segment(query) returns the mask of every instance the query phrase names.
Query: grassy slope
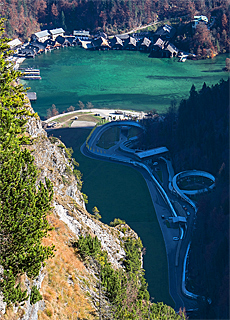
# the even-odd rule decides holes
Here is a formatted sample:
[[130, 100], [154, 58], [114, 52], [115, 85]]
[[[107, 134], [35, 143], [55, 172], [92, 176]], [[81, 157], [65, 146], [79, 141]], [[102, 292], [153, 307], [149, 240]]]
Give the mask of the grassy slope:
[[67, 147], [72, 147], [74, 151], [74, 156], [76, 160], [80, 165], [79, 169], [83, 174], [83, 192], [89, 196], [89, 202], [87, 206], [88, 211], [92, 212], [92, 207], [97, 206], [102, 216], [102, 222], [107, 223], [118, 217], [125, 220], [140, 236], [147, 251], [144, 260], [144, 267], [146, 270], [146, 277], [148, 281], [150, 294], [157, 301], [163, 301], [168, 304], [173, 306], [173, 302], [168, 291], [168, 274], [165, 248], [163, 238], [160, 229], [146, 184], [140, 173], [133, 169], [123, 165], [89, 159], [83, 156], [80, 152], [79, 148], [85, 140], [90, 131], [87, 129], [61, 129], [52, 131], [52, 134], [60, 138], [65, 143]]

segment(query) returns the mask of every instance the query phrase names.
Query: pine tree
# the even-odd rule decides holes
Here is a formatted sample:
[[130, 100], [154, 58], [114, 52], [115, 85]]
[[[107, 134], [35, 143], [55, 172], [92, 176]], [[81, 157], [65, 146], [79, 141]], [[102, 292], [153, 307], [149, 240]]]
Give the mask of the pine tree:
[[16, 83], [19, 73], [13, 70], [11, 63], [6, 60], [9, 53], [7, 43], [9, 40], [2, 37], [4, 31], [2, 19], [0, 22], [0, 71], [1, 75], [0, 84], [0, 227], [0, 264], [4, 270], [3, 276], [0, 285], [0, 289], [3, 293], [6, 304], [25, 301], [28, 297], [26, 291], [22, 291], [19, 280], [19, 275], [26, 274], [29, 278], [33, 278], [38, 275], [42, 265], [47, 258], [53, 256], [53, 246], [47, 248], [41, 244], [43, 237], [47, 236], [48, 231], [50, 227], [46, 217], [51, 208], [50, 204], [53, 194], [52, 185], [47, 179], [45, 184], [37, 182], [37, 170], [34, 164], [34, 160], [31, 154], [22, 144], [28, 144], [30, 140], [25, 133], [26, 129], [25, 126], [29, 117], [36, 116], [31, 114], [30, 106], [26, 106], [24, 95], [25, 89]]

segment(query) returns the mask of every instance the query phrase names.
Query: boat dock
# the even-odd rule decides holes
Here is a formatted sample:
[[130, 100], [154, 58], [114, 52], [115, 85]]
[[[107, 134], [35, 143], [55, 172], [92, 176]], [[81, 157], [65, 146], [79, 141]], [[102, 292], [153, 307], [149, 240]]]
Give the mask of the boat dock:
[[25, 75], [21, 77], [20, 78], [20, 79], [25, 80], [41, 80], [42, 79], [40, 75], [36, 75], [28, 74], [29, 75]]
[[18, 70], [20, 71], [24, 74], [20, 77], [20, 79], [27, 80], [41, 80], [40, 71], [39, 69], [30, 68], [27, 68], [23, 69]]

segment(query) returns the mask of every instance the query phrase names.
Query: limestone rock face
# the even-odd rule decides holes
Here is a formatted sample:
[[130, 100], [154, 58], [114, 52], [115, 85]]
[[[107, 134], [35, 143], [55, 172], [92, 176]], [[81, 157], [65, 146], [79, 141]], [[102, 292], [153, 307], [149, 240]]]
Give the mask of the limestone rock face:
[[[84, 301], [76, 312], [81, 318], [94, 319], [97, 314], [98, 298], [99, 296], [97, 284], [98, 279], [96, 275], [97, 271], [97, 266], [93, 265], [93, 261], [84, 266], [71, 245], [72, 241], [76, 241], [80, 235], [90, 234], [97, 237], [101, 241], [102, 249], [107, 251], [109, 260], [114, 268], [122, 268], [122, 261], [125, 256], [125, 252], [122, 245], [122, 239], [125, 235], [119, 229], [110, 227], [95, 219], [86, 210], [84, 199], [80, 190], [81, 182], [73, 173], [73, 162], [69, 155], [68, 150], [60, 140], [54, 137], [48, 138], [46, 133], [42, 127], [40, 119], [36, 117], [27, 123], [27, 130], [31, 137], [33, 144], [27, 147], [32, 153], [35, 159], [35, 163], [39, 170], [38, 183], [40, 179], [44, 183], [46, 177], [53, 183], [54, 196], [52, 205], [53, 209], [50, 220], [51, 224], [55, 230], [51, 232], [51, 239], [45, 240], [49, 245], [55, 242], [56, 251], [54, 259], [49, 259], [46, 266], [42, 269], [38, 277], [33, 281], [26, 278], [24, 284], [27, 289], [28, 293], [30, 293], [32, 285], [36, 285], [42, 294], [44, 299], [31, 306], [29, 300], [22, 306], [13, 309], [14, 313], [10, 319], [5, 313], [5, 305], [0, 294], [0, 315], [4, 316], [2, 319], [35, 320], [48, 319], [51, 315], [53, 319], [68, 319], [67, 310], [71, 303], [76, 307], [74, 299]], [[131, 236], [137, 237], [134, 231], [128, 228]], [[70, 297], [68, 301], [68, 294]]]

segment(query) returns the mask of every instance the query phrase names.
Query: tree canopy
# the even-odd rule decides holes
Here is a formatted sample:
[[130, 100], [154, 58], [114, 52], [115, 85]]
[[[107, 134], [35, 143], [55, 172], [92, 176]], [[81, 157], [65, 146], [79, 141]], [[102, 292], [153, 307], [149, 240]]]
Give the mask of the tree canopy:
[[99, 291], [107, 298], [111, 305], [104, 305], [99, 292], [99, 310], [98, 310], [100, 317], [108, 319], [109, 314], [112, 319], [126, 320], [153, 319], [174, 319], [176, 320], [187, 319], [186, 313], [180, 310], [179, 314], [176, 313], [174, 309], [166, 305], [162, 302], [158, 303], [151, 303], [147, 287], [148, 286], [144, 277], [144, 271], [141, 264], [141, 250], [143, 246], [139, 237], [138, 239], [127, 237], [124, 240], [124, 249], [126, 253], [126, 256], [123, 261], [124, 268], [114, 269], [108, 259], [107, 252], [102, 250], [101, 243], [96, 236], [87, 235], [85, 236], [80, 236], [77, 242], [73, 244], [83, 261], [93, 261], [98, 267], [98, 283]]
[[[27, 291], [23, 291], [20, 284], [19, 277], [24, 274], [33, 279], [38, 275], [41, 268], [47, 258], [53, 255], [53, 247], [46, 247], [42, 245], [42, 239], [46, 236], [50, 227], [46, 217], [51, 208], [51, 201], [53, 194], [52, 186], [49, 180], [44, 183], [38, 183], [38, 175], [33, 156], [24, 146], [30, 142], [30, 138], [26, 135], [26, 124], [29, 118], [33, 116], [30, 108], [26, 103], [24, 94], [25, 90], [17, 81], [19, 73], [13, 70], [13, 64], [6, 60], [10, 53], [7, 44], [9, 40], [3, 37], [3, 20], [0, 20], [0, 72], [1, 76], [0, 83], [0, 227], [0, 264], [3, 268], [3, 275], [0, 285], [0, 289], [3, 293], [6, 304], [21, 302], [28, 298]], [[36, 302], [40, 294], [33, 288], [31, 302]]]

